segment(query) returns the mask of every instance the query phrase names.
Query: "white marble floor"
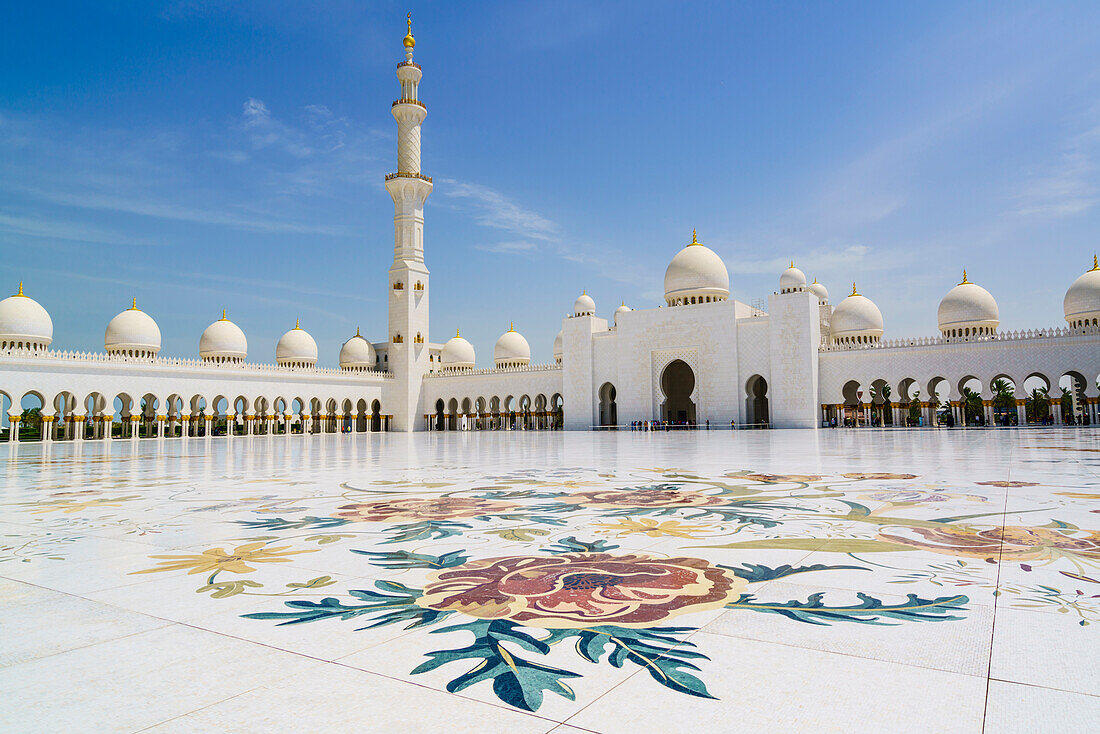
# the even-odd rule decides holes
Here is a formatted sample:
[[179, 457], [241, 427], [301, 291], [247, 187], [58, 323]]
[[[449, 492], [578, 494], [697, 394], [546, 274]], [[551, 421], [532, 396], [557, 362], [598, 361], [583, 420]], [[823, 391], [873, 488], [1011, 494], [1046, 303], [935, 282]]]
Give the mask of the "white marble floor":
[[403, 731], [623, 732], [704, 731], [1077, 732], [1096, 728], [1100, 707], [1100, 430], [1041, 430], [440, 434], [249, 438], [0, 446], [0, 731]]

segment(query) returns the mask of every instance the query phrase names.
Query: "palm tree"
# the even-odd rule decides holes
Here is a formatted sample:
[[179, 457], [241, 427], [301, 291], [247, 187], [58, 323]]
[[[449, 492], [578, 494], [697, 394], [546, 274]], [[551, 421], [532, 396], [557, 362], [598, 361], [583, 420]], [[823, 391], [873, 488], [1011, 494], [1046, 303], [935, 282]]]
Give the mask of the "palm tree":
[[919, 425], [921, 417], [920, 390], [919, 389], [914, 391], [908, 405], [908, 417], [910, 425]]
[[999, 378], [993, 382], [991, 386], [993, 394], [993, 405], [995, 413], [1003, 416], [1003, 424], [1007, 426], [1011, 424], [1016, 413], [1015, 408], [1016, 404], [1014, 388], [1008, 381], [1002, 378]]
[[962, 391], [963, 395], [964, 414], [967, 426], [976, 422], [980, 423], [983, 413], [983, 404], [982, 399], [979, 393], [965, 386]]
[[1026, 417], [1029, 422], [1041, 422], [1049, 416], [1050, 408], [1050, 400], [1048, 388], [1040, 388], [1034, 389], [1028, 399], [1025, 408], [1025, 413]]

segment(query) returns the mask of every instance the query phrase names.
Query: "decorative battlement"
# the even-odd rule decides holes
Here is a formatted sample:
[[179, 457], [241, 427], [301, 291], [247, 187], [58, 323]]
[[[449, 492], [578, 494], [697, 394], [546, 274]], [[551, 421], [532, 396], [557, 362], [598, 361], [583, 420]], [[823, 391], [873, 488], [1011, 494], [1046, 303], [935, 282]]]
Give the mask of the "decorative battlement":
[[[337, 368], [309, 367], [293, 367], [270, 364], [243, 362], [212, 362], [200, 359], [164, 357], [132, 357], [122, 354], [70, 351], [55, 351], [8, 349], [0, 352], [0, 360], [25, 360], [60, 362], [131, 365], [170, 368], [181, 368], [207, 370], [222, 374], [232, 372], [329, 375], [348, 375], [350, 371]], [[386, 379], [393, 379], [393, 374], [379, 370], [358, 369], [354, 373]]]
[[1100, 326], [1090, 326], [1074, 328], [1066, 327], [1057, 327], [999, 332], [994, 334], [965, 337], [949, 337], [943, 336], [894, 339], [865, 344], [828, 344], [820, 346], [819, 351], [826, 352], [873, 350], [966, 344], [972, 345], [986, 343], [1063, 338], [1079, 336], [1100, 335]]
[[535, 365], [530, 364], [517, 366], [481, 369], [466, 369], [450, 371], [442, 370], [425, 374], [425, 379], [432, 378], [447, 378], [490, 375], [497, 375], [515, 373], [522, 373], [556, 371], [562, 371], [562, 364], [541, 364]]
[[399, 178], [406, 178], [417, 179], [432, 183], [432, 178], [429, 176], [425, 176], [419, 173], [403, 172], [396, 172], [394, 173], [386, 174], [385, 179], [387, 181]]
[[410, 98], [400, 98], [402, 99], [394, 100], [390, 107], [394, 107], [400, 104], [409, 104], [418, 106], [426, 110], [426, 105], [419, 100]]
[[406, 60], [401, 62], [397, 64], [397, 68], [406, 67], [412, 67], [422, 71], [422, 67], [418, 64], [410, 60]]

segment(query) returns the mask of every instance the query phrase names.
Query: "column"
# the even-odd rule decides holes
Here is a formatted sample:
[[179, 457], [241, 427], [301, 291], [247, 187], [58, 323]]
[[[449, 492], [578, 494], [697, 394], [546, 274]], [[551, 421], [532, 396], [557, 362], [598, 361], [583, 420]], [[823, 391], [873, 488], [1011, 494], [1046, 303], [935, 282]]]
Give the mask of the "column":
[[41, 421], [41, 426], [40, 430], [41, 434], [41, 440], [44, 442], [50, 442], [53, 440], [52, 431], [54, 416], [50, 415], [40, 415]]
[[73, 441], [80, 441], [84, 440], [84, 434], [85, 420], [86, 416], [75, 414], [72, 416], [73, 426]]
[[871, 424], [871, 407], [870, 403], [864, 403], [862, 406], [862, 411], [864, 417], [865, 425], [870, 426]]
[[1062, 419], [1061, 400], [1060, 396], [1056, 398], [1052, 396], [1051, 401], [1051, 413], [1053, 417], [1053, 425], [1062, 425], [1063, 423]]
[[103, 434], [102, 438], [105, 440], [113, 440], [113, 415], [104, 414], [101, 418], [101, 429]]
[[988, 427], [994, 425], [994, 417], [992, 401], [986, 400], [983, 403], [985, 423]]
[[9, 413], [9, 441], [13, 443], [19, 442], [19, 424], [21, 415], [13, 416]]
[[1016, 405], [1018, 425], [1022, 427], [1027, 425], [1026, 410], [1026, 398], [1016, 398]]
[[165, 421], [167, 420], [167, 416], [163, 415], [156, 415], [156, 437], [159, 439], [164, 438], [164, 433]]

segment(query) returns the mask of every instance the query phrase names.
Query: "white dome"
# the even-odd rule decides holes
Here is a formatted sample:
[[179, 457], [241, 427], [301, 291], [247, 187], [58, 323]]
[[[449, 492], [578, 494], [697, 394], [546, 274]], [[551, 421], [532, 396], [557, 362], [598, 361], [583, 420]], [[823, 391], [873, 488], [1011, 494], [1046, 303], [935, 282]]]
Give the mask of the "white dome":
[[519, 333], [515, 331], [513, 326], [498, 339], [494, 347], [494, 361], [497, 367], [524, 365], [529, 364], [531, 353], [527, 340]]
[[28, 349], [45, 349], [52, 341], [52, 321], [47, 311], [35, 300], [23, 295], [22, 282], [17, 294], [0, 301], [0, 347], [9, 349], [14, 347]]
[[796, 268], [792, 262], [790, 267], [781, 274], [780, 279], [780, 293], [798, 292], [806, 288], [807, 282], [805, 274], [800, 269]]
[[245, 360], [247, 353], [247, 339], [242, 330], [234, 323], [228, 320], [224, 310], [222, 319], [216, 321], [205, 329], [200, 339], [199, 352], [202, 359], [210, 361], [223, 362], [239, 362]]
[[694, 302], [702, 302], [708, 298], [713, 301], [723, 301], [729, 298], [729, 283], [728, 272], [721, 258], [710, 249], [698, 243], [693, 230], [693, 241], [674, 256], [666, 270], [664, 282], [666, 304], [671, 306]]
[[807, 290], [815, 294], [819, 301], [819, 304], [827, 304], [829, 299], [829, 295], [825, 286], [817, 282], [816, 277], [813, 282], [807, 286]]
[[[938, 326], [941, 331], [950, 336], [967, 336], [984, 333], [989, 334], [996, 330], [999, 323], [999, 313], [997, 303], [991, 294], [982, 287], [967, 281], [965, 270], [962, 282], [951, 289], [942, 299], [938, 308]], [[963, 333], [955, 333], [963, 329]]]
[[594, 315], [595, 311], [595, 304], [593, 299], [587, 295], [585, 290], [575, 301], [574, 306], [574, 316], [583, 316]]
[[563, 352], [563, 332], [561, 329], [555, 337], [553, 348], [553, 355], [557, 363], [561, 363]]
[[613, 320], [616, 327], [618, 326], [618, 321], [620, 314], [632, 312], [630, 311], [634, 310], [629, 307], [625, 306], [625, 300], [621, 306], [617, 308], [614, 314]]
[[342, 345], [339, 356], [339, 364], [342, 369], [372, 369], [376, 367], [377, 359], [376, 353], [372, 344], [360, 335], [358, 328], [356, 334]]
[[857, 292], [853, 283], [853, 293], [844, 299], [833, 311], [830, 323], [830, 332], [834, 341], [850, 342], [860, 340], [866, 343], [874, 342], [881, 338], [884, 330], [884, 322], [880, 311], [874, 302]]
[[161, 344], [161, 333], [156, 323], [149, 315], [137, 308], [135, 298], [132, 307], [120, 313], [109, 322], [105, 334], [105, 348], [108, 353], [124, 353], [133, 356], [155, 356], [159, 351]]
[[474, 347], [456, 331], [456, 335], [445, 343], [440, 353], [440, 361], [445, 369], [471, 369], [475, 366], [476, 358]]
[[1094, 267], [1076, 279], [1065, 294], [1064, 301], [1064, 313], [1067, 323], [1074, 327], [1095, 324], [1100, 317], [1100, 267], [1094, 255]]
[[316, 343], [312, 336], [300, 328], [300, 324], [296, 321], [296, 326], [282, 336], [277, 344], [276, 353], [276, 360], [279, 365], [298, 367], [311, 367], [315, 365], [318, 357], [318, 351]]

